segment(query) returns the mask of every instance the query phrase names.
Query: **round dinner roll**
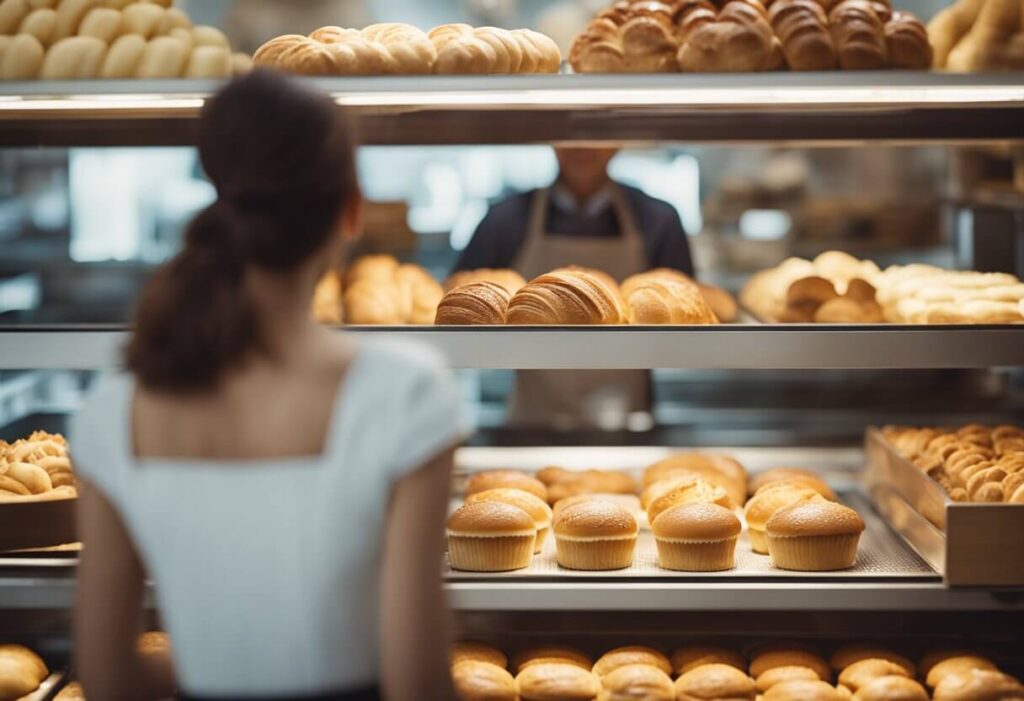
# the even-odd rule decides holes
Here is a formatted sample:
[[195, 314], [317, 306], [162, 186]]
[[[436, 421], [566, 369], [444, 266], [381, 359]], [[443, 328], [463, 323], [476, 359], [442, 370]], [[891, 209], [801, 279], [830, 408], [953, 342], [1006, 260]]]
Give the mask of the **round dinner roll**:
[[919, 674], [921, 679], [926, 679], [928, 674], [935, 665], [942, 661], [956, 657], [982, 657], [974, 651], [966, 649], [946, 648], [938, 648], [928, 650], [921, 656], [919, 664]]
[[40, 657], [29, 649], [19, 645], [0, 645], [0, 699], [19, 699], [35, 691], [50, 673]]
[[774, 686], [785, 682], [801, 680], [806, 681], [815, 681], [820, 680], [820, 676], [812, 669], [806, 666], [792, 665], [788, 666], [776, 667], [769, 669], [757, 677], [755, 681], [755, 684], [759, 692], [765, 692]]
[[690, 645], [677, 648], [671, 655], [670, 660], [674, 674], [680, 676], [692, 670], [705, 665], [716, 664], [725, 664], [743, 672], [747, 671], [747, 662], [742, 655], [731, 649], [710, 645]]
[[763, 696], [763, 701], [845, 701], [846, 697], [838, 690], [826, 682], [819, 680], [791, 680], [777, 684], [769, 689]]
[[632, 564], [639, 528], [636, 518], [624, 508], [604, 501], [596, 500], [575, 505], [561, 512], [554, 525], [557, 559], [559, 565], [568, 569], [593, 571], [621, 569], [628, 567]]
[[181, 77], [185, 71], [192, 48], [178, 39], [168, 36], [159, 36], [149, 40], [136, 69], [136, 77], [152, 79], [167, 79]]
[[1014, 678], [999, 671], [973, 669], [947, 675], [935, 689], [933, 695], [934, 701], [1018, 701], [1024, 698], [1024, 687]]
[[35, 79], [39, 74], [45, 59], [46, 51], [39, 39], [30, 34], [20, 34], [13, 37], [0, 37], [0, 42], [6, 43], [6, 47], [1, 49], [2, 57], [0, 64], [0, 77], [4, 80], [28, 80]]
[[661, 652], [653, 648], [642, 646], [624, 646], [611, 650], [600, 657], [591, 670], [601, 678], [620, 667], [631, 665], [648, 665], [661, 671], [666, 675], [671, 673], [672, 669], [669, 658]]
[[743, 503], [747, 488], [747, 472], [736, 460], [726, 456], [697, 453], [679, 453], [662, 460], [649, 467], [644, 474], [644, 488], [655, 482], [669, 477], [680, 472], [689, 472], [701, 476], [704, 480], [725, 488], [732, 503], [731, 506], [737, 506]]
[[56, 39], [57, 12], [51, 8], [39, 8], [30, 12], [22, 21], [15, 35], [30, 35], [36, 38], [42, 46], [49, 47]]
[[636, 484], [630, 476], [622, 472], [599, 470], [585, 470], [574, 474], [549, 486], [549, 501], [554, 502], [564, 498], [581, 494], [596, 493], [635, 495], [636, 491]]
[[860, 537], [866, 527], [864, 521], [856, 511], [840, 504], [824, 500], [811, 500], [797, 504], [776, 513], [768, 520], [765, 530], [769, 553], [775, 566], [781, 569], [801, 571], [831, 571], [849, 568], [855, 564]]
[[496, 502], [478, 502], [463, 505], [450, 516], [447, 524], [448, 556], [451, 567], [458, 570], [488, 572], [507, 571], [524, 568], [531, 564], [536, 535], [533, 517], [519, 508], [508, 504]]
[[230, 51], [224, 47], [198, 46], [193, 49], [185, 68], [184, 77], [189, 78], [226, 78], [232, 75], [232, 60]]
[[146, 40], [140, 36], [133, 34], [127, 34], [118, 38], [110, 47], [101, 70], [100, 77], [107, 79], [120, 79], [133, 78], [137, 73], [138, 67], [146, 50], [147, 44]]
[[768, 553], [767, 541], [765, 533], [768, 520], [778, 512], [795, 504], [815, 500], [822, 500], [821, 495], [809, 488], [789, 485], [757, 494], [746, 503], [744, 513], [748, 528], [748, 534], [753, 552], [764, 554]]
[[978, 670], [998, 671], [996, 666], [987, 658], [971, 655], [966, 655], [948, 658], [937, 663], [930, 668], [925, 678], [927, 686], [936, 689], [945, 677], [954, 674]]
[[854, 663], [844, 669], [839, 676], [839, 683], [855, 693], [871, 681], [880, 677], [897, 676], [909, 678], [907, 671], [900, 665], [885, 659], [875, 659], [869, 658]]
[[672, 681], [668, 674], [656, 667], [646, 664], [629, 664], [616, 668], [601, 679], [602, 688], [597, 701], [675, 701], [675, 694]]
[[815, 490], [825, 498], [831, 500], [835, 500], [836, 496], [834, 492], [818, 475], [811, 471], [799, 468], [773, 468], [756, 474], [749, 482], [749, 494], [755, 495], [770, 483], [783, 481], [790, 482], [796, 482]]
[[451, 665], [466, 661], [473, 661], [486, 662], [507, 669], [508, 661], [507, 656], [495, 647], [477, 641], [461, 641], [453, 644], [450, 651]]
[[507, 670], [492, 663], [475, 660], [466, 660], [454, 664], [451, 672], [457, 698], [461, 701], [519, 701], [517, 682]]
[[695, 483], [695, 482], [702, 478], [697, 473], [686, 471], [679, 471], [665, 478], [652, 483], [644, 488], [641, 494], [641, 505], [645, 513], [653, 501], [670, 490], [677, 487]]
[[513, 488], [528, 492], [548, 503], [548, 491], [543, 483], [523, 472], [515, 470], [491, 470], [477, 473], [470, 477], [467, 483], [465, 491], [466, 496], [479, 492], [497, 488]]
[[735, 550], [738, 537], [742, 529], [740, 521], [732, 511], [714, 503], [692, 503], [673, 507], [661, 513], [651, 525], [658, 552], [659, 565], [668, 570], [706, 572], [728, 570], [735, 566]]
[[693, 503], [715, 503], [725, 508], [731, 508], [729, 497], [725, 489], [699, 478], [691, 483], [682, 483], [661, 494], [650, 503], [647, 510], [648, 521], [652, 524], [661, 513], [672, 507]]
[[814, 671], [819, 679], [826, 681], [831, 680], [831, 670], [827, 662], [818, 654], [807, 650], [795, 648], [776, 648], [772, 647], [756, 654], [751, 659], [749, 671], [751, 676], [756, 679], [772, 669], [783, 667], [805, 667]]
[[571, 664], [559, 663], [541, 663], [528, 666], [516, 678], [522, 701], [593, 701], [600, 692], [601, 686], [598, 677], [591, 672]]
[[717, 701], [722, 698], [730, 701], [754, 701], [756, 694], [754, 682], [744, 673], [729, 665], [723, 664], [708, 664], [691, 670], [680, 676], [674, 684], [677, 701]]
[[552, 511], [545, 501], [528, 492], [519, 489], [509, 488], [497, 488], [474, 493], [467, 496], [466, 503], [487, 502], [498, 502], [508, 504], [519, 508], [529, 514], [534, 521], [534, 525], [537, 532], [534, 548], [534, 554], [541, 552], [552, 522]]
[[570, 480], [575, 478], [577, 472], [560, 467], [554, 466], [549, 466], [537, 471], [533, 476], [548, 487], [559, 482]]
[[570, 664], [590, 672], [593, 666], [593, 660], [585, 653], [573, 647], [560, 645], [549, 645], [547, 646], [538, 646], [524, 649], [515, 656], [513, 663], [513, 667], [517, 674], [533, 664], [554, 663]]
[[123, 26], [122, 13], [114, 8], [95, 7], [87, 13], [78, 29], [78, 35], [94, 37], [104, 42], [108, 45], [121, 35]]
[[833, 669], [838, 672], [855, 663], [865, 659], [883, 659], [898, 664], [904, 668], [908, 676], [912, 677], [916, 676], [916, 666], [909, 658], [882, 647], [868, 643], [852, 643], [840, 647], [831, 656], [829, 662]]
[[876, 677], [860, 688], [853, 697], [853, 701], [929, 701], [929, 697], [924, 687], [912, 679], [896, 675]]

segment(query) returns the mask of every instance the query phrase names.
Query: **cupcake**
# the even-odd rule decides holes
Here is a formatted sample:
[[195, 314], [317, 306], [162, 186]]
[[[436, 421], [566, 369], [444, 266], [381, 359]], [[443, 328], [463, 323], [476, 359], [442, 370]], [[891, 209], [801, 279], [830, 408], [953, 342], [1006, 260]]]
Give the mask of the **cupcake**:
[[623, 507], [601, 501], [591, 501], [578, 504], [562, 512], [554, 525], [558, 564], [564, 568], [579, 570], [610, 570], [628, 568], [632, 563], [639, 528], [635, 517]]
[[728, 570], [734, 567], [736, 542], [741, 530], [741, 523], [732, 511], [714, 503], [692, 503], [670, 508], [659, 515], [651, 525], [656, 542], [660, 567], [670, 570], [704, 572]]
[[461, 701], [519, 701], [519, 696], [516, 681], [507, 670], [491, 663], [473, 660], [467, 660], [454, 664], [451, 671], [457, 699]]
[[541, 552], [549, 531], [552, 519], [552, 510], [543, 500], [530, 493], [515, 488], [497, 488], [475, 493], [467, 496], [466, 503], [489, 502], [496, 502], [508, 504], [519, 508], [528, 513], [533, 519], [537, 533], [534, 548], [534, 554]]
[[708, 664], [689, 671], [679, 677], [675, 683], [677, 701], [716, 701], [720, 699], [728, 699], [732, 701], [754, 701], [756, 694], [755, 684], [747, 675], [731, 666], [722, 664]]
[[670, 661], [661, 651], [645, 646], [624, 646], [612, 650], [604, 654], [594, 665], [592, 671], [601, 678], [618, 668], [629, 665], [644, 665], [654, 667], [666, 674], [670, 674], [672, 669]]
[[522, 701], [593, 701], [600, 692], [600, 680], [591, 672], [570, 664], [556, 663], [543, 663], [529, 666], [519, 673], [516, 679]]
[[491, 489], [502, 488], [513, 488], [528, 492], [547, 502], [548, 498], [548, 489], [541, 481], [522, 472], [514, 470], [492, 470], [474, 474], [467, 482], [465, 492], [466, 496]]
[[668, 674], [660, 669], [646, 664], [630, 664], [616, 668], [601, 679], [602, 688], [597, 701], [675, 701], [675, 694], [672, 681]]
[[756, 553], [767, 554], [768, 550], [765, 532], [767, 521], [777, 512], [795, 504], [813, 500], [824, 500], [814, 489], [790, 484], [755, 495], [747, 503], [744, 511], [748, 529], [748, 534], [752, 549]]
[[676, 676], [680, 676], [693, 669], [710, 664], [725, 664], [745, 672], [747, 668], [747, 663], [743, 656], [731, 649], [710, 645], [691, 645], [678, 648], [671, 655], [672, 670]]
[[729, 509], [731, 503], [728, 495], [725, 489], [723, 489], [699, 478], [693, 482], [685, 482], [670, 489], [651, 501], [647, 510], [648, 521], [652, 524], [659, 515], [666, 510], [675, 506], [693, 503], [716, 503]]
[[776, 567], [783, 569], [803, 571], [827, 571], [844, 569], [852, 566], [856, 561], [859, 539], [865, 528], [864, 520], [854, 510], [842, 505], [822, 500], [802, 503], [779, 512], [770, 518], [765, 526], [769, 552]]
[[482, 572], [494, 572], [516, 570], [529, 566], [532, 560], [536, 534], [533, 518], [520, 508], [499, 502], [479, 502], [463, 505], [449, 517], [447, 526], [448, 556], [452, 569]]

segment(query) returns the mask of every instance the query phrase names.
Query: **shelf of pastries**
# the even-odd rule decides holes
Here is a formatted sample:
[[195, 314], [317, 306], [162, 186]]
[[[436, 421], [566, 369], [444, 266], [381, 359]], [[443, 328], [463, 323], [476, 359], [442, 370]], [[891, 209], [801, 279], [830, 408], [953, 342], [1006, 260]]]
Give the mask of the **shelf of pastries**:
[[[854, 71], [841, 73], [688, 74], [327, 77], [303, 78], [326, 90], [360, 122], [360, 136], [365, 144], [504, 144], [562, 141], [685, 142], [835, 143], [856, 140], [903, 142], [1019, 141], [1024, 86], [1016, 75]], [[194, 145], [196, 120], [205, 101], [221, 84], [217, 80], [156, 79], [152, 80], [0, 82], [0, 145]], [[763, 128], [766, 114], [771, 116], [771, 129]]]

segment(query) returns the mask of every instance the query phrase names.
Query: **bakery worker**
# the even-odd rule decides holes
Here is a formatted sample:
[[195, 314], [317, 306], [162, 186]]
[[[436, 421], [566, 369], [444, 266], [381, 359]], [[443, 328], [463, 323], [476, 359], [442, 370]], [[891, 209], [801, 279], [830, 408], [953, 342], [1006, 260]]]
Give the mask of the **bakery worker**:
[[[620, 281], [631, 275], [658, 267], [674, 268], [692, 276], [694, 272], [687, 238], [676, 209], [667, 203], [611, 180], [607, 168], [617, 149], [572, 147], [554, 149], [561, 171], [551, 186], [511, 197], [491, 207], [457, 262], [456, 271], [483, 268], [513, 268], [529, 280], [561, 266], [576, 265], [605, 271]], [[651, 403], [650, 377], [646, 371], [601, 371], [520, 371], [517, 376], [510, 414], [510, 422], [570, 428], [583, 426], [622, 429], [631, 413], [649, 411]]]

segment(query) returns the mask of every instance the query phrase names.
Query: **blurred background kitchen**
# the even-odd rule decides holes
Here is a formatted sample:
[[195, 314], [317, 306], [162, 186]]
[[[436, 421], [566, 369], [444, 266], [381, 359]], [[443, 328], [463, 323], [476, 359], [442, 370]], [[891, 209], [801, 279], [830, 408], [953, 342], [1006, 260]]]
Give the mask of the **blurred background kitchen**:
[[[946, 147], [810, 149], [676, 145], [621, 152], [610, 165], [613, 178], [672, 204], [687, 230], [699, 277], [736, 291], [750, 274], [794, 255], [811, 257], [826, 249], [842, 249], [880, 263], [927, 262], [950, 267], [1023, 272], [1024, 198], [987, 184], [1010, 180], [1007, 152], [968, 152]], [[215, 196], [190, 148], [0, 149], [0, 324], [11, 325], [123, 324], [130, 316], [137, 290], [153, 268], [177, 252], [185, 224]], [[941, 422], [935, 407], [949, 407], [948, 422], [995, 421], [1024, 411], [1019, 374], [997, 371], [869, 373], [819, 373], [693, 372], [655, 371], [653, 412], [600, 432], [557, 434], [504, 427], [509, 372], [464, 372], [465, 397], [475, 406], [481, 428], [478, 443], [535, 444], [539, 442], [704, 445], [823, 444], [854, 442], [862, 435], [866, 414], [874, 421]], [[387, 251], [426, 266], [438, 279], [444, 279], [491, 204], [515, 192], [549, 185], [558, 167], [550, 147], [534, 145], [503, 147], [366, 147], [358, 159], [369, 207], [364, 251]], [[289, 32], [306, 33], [321, 25], [361, 26], [377, 21], [402, 21], [425, 27], [461, 19], [478, 25], [531, 26], [567, 45], [606, 0], [365, 0], [177, 0], [196, 22], [223, 27], [235, 47], [251, 52], [270, 37]], [[0, 437], [20, 435], [26, 417], [52, 416], [58, 430], [62, 413], [77, 403], [84, 376], [73, 373], [0, 373]], [[902, 4], [926, 20], [945, 4], [943, 0], [907, 0]]]

